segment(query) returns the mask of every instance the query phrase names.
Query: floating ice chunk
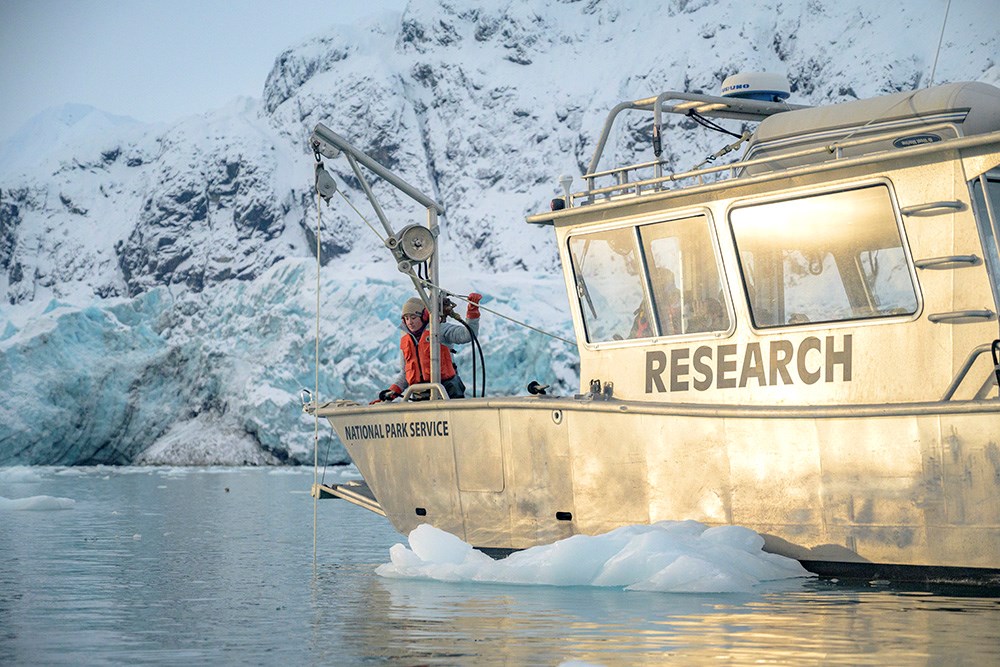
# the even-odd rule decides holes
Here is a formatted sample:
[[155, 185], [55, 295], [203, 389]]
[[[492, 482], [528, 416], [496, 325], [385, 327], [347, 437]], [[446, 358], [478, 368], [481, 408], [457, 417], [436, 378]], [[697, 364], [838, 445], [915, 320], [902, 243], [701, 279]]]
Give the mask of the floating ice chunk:
[[462, 564], [474, 549], [453, 534], [438, 530], [427, 524], [423, 524], [411, 531], [408, 540], [413, 553], [423, 561], [446, 564]]
[[705, 558], [685, 554], [680, 555], [660, 571], [647, 578], [642, 579], [633, 584], [626, 586], [627, 590], [659, 591], [665, 592], [723, 593], [728, 592], [746, 592], [762, 580], [740, 572], [738, 568], [730, 568]]
[[29, 466], [14, 466], [10, 467], [0, 467], [0, 483], [6, 484], [27, 483], [33, 483], [43, 481], [42, 477], [38, 471]]
[[577, 535], [551, 544], [534, 547], [494, 561], [453, 535], [425, 524], [417, 527], [409, 535], [410, 548], [398, 543], [390, 549], [390, 563], [380, 566], [375, 572], [384, 577], [429, 579], [456, 582], [475, 582], [532, 585], [613, 587], [628, 590], [699, 593], [748, 592], [761, 582], [812, 576], [795, 560], [762, 551], [764, 540], [759, 534], [740, 526], [708, 527], [694, 520], [622, 527], [599, 536]]
[[54, 474], [57, 476], [66, 477], [77, 477], [84, 476], [90, 473], [92, 470], [87, 468], [73, 467], [69, 467], [67, 468], [57, 468]]
[[16, 499], [9, 499], [0, 497], [0, 510], [46, 511], [72, 509], [76, 501], [70, 498], [56, 497], [42, 495]]

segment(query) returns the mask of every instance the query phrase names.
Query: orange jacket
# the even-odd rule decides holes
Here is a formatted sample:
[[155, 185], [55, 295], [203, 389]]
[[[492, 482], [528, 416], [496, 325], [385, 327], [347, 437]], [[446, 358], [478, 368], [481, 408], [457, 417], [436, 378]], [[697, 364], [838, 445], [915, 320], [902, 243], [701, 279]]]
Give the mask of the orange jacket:
[[[402, 335], [400, 341], [400, 348], [403, 354], [406, 382], [411, 385], [423, 382], [430, 382], [431, 365], [430, 360], [430, 333], [429, 328], [425, 328], [420, 337], [418, 344], [414, 335], [408, 332]], [[451, 351], [446, 345], [441, 345], [441, 380], [449, 380], [455, 376], [456, 372], [451, 355]]]
[[[429, 327], [416, 334], [411, 332], [402, 325], [403, 332], [400, 341], [400, 369], [389, 389], [400, 395], [408, 385], [430, 381], [430, 360]], [[472, 342], [472, 336], [464, 326], [447, 322], [440, 325], [441, 347], [441, 381], [449, 380], [458, 374], [453, 360], [451, 346]], [[478, 317], [467, 320], [469, 327], [477, 334], [480, 321]]]

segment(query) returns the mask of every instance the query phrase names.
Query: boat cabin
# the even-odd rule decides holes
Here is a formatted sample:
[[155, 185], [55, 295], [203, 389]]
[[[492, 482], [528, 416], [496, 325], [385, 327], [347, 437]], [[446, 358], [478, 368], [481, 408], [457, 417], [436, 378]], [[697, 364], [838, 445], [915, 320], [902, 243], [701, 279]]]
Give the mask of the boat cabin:
[[[1000, 89], [980, 83], [960, 83], [819, 108], [794, 107], [782, 102], [674, 93], [620, 105], [610, 115], [585, 181], [587, 188], [556, 200], [553, 211], [529, 217], [528, 222], [555, 225], [581, 359], [581, 383], [596, 396], [639, 401], [735, 405], [864, 405], [980, 399], [997, 396], [996, 341], [1000, 336]], [[752, 135], [744, 132], [745, 157], [730, 164], [665, 175], [659, 142], [661, 112], [759, 123]], [[616, 115], [632, 109], [654, 113], [654, 161], [596, 171]]]

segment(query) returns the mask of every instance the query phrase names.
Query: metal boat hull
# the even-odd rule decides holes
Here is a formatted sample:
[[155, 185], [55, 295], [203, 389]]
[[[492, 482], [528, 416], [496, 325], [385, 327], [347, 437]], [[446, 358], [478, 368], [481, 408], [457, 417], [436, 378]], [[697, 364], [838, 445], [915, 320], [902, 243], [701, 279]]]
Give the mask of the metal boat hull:
[[520, 549], [581, 533], [597, 534], [625, 525], [692, 518], [710, 525], [743, 524], [765, 536], [768, 550], [809, 563], [968, 568], [1000, 571], [1000, 409], [995, 401], [844, 407], [723, 407], [573, 399], [507, 398], [320, 409], [338, 433], [392, 524], [403, 533], [428, 522], [484, 549]]

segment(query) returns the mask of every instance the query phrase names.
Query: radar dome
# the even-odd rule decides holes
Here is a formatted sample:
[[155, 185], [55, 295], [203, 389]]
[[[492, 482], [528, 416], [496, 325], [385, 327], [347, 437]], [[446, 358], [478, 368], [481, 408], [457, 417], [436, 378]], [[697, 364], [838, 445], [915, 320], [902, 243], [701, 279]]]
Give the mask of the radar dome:
[[722, 97], [731, 97], [771, 102], [783, 101], [790, 96], [790, 86], [786, 76], [780, 74], [761, 72], [745, 72], [729, 76], [723, 81], [721, 93]]

